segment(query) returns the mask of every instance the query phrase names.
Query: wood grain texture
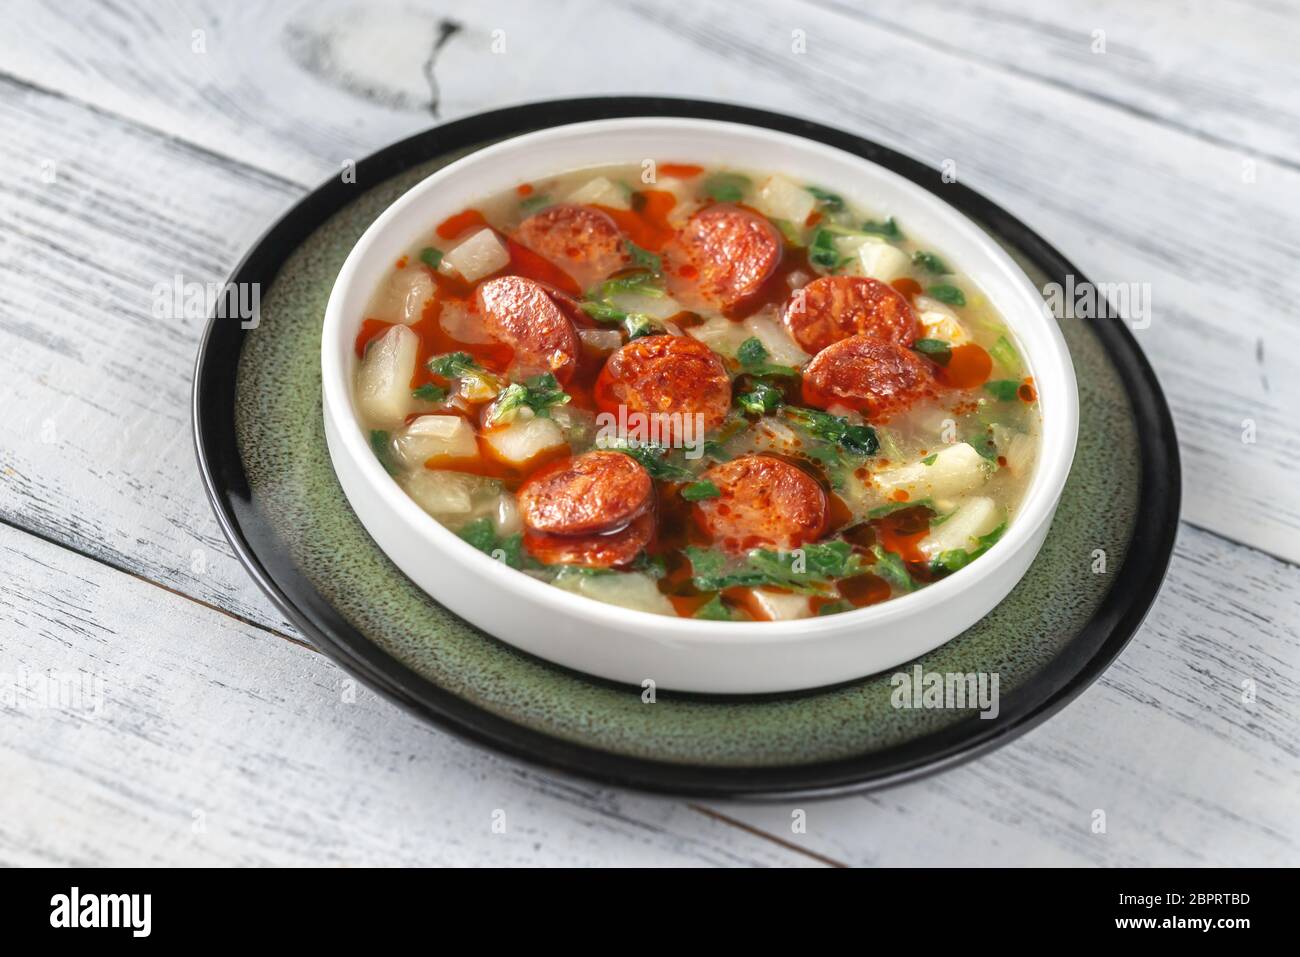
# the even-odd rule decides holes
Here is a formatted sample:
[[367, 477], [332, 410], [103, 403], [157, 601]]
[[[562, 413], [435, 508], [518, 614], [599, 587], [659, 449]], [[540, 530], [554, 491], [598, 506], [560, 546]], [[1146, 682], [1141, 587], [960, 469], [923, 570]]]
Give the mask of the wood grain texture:
[[[8, 864], [104, 865], [557, 865], [800, 866], [820, 863], [806, 855], [673, 802], [574, 782], [521, 767], [438, 732], [355, 684], [319, 655], [11, 528], [0, 529], [0, 692], [5, 720], [0, 723], [0, 860]], [[53, 679], [60, 681], [62, 696], [46, 692]], [[504, 814], [504, 833], [492, 829]]]
[[[219, 9], [199, 4], [145, 12], [101, 7], [85, 17], [45, 7], [20, 17], [0, 41], [6, 67], [27, 81], [121, 114], [173, 141], [178, 138], [216, 154], [212, 160], [265, 171], [272, 189], [312, 183], [350, 159], [433, 122], [434, 83], [442, 118], [530, 97], [645, 90], [746, 100], [852, 128], [911, 152], [936, 167], [951, 159], [961, 180], [986, 193], [1048, 236], [1096, 282], [1149, 284], [1155, 321], [1138, 335], [1170, 395], [1189, 478], [1184, 515], [1195, 524], [1292, 560], [1300, 560], [1300, 504], [1290, 492], [1300, 444], [1291, 411], [1300, 407], [1300, 381], [1283, 371], [1300, 363], [1290, 304], [1300, 295], [1291, 265], [1300, 254], [1300, 168], [1273, 160], [1259, 130], [1238, 150], [1226, 128], [1203, 137], [1156, 108], [1120, 108], [1113, 85], [1138, 90], [1143, 73], [1123, 74], [1124, 51], [1168, 48], [1158, 22], [1111, 5], [1104, 13], [1115, 44], [1102, 67], [1071, 71], [1069, 85], [1006, 67], [1013, 45], [1010, 39], [937, 44], [931, 8], [921, 8], [904, 32], [874, 4], [869, 13], [805, 3], [761, 4], [740, 18], [714, 0], [679, 6], [626, 0], [617, 5], [569, 3], [547, 8], [503, 3], [451, 3], [433, 12], [361, 17], [355, 5], [336, 2]], [[1068, 6], [1007, 29], [1058, 35], [1077, 14]], [[1263, 42], [1275, 13], [1237, 18], [1233, 30]], [[1195, 87], [1196, 74], [1174, 60], [1159, 69], [1176, 91]], [[231, 223], [235, 235], [255, 235], [265, 218]], [[462, 27], [433, 53], [441, 23]], [[791, 52], [795, 30], [804, 30], [807, 53]], [[204, 30], [205, 53], [191, 51], [193, 30]], [[494, 31], [503, 31], [504, 52], [492, 53]], [[636, 35], [636, 45], [611, 44], [610, 37]], [[1272, 101], [1257, 90], [1258, 113]]]
[[[1185, 526], [1176, 563], [1155, 611], [1118, 664], [1076, 704], [1015, 745], [936, 779], [871, 797], [808, 805], [808, 834], [791, 833], [789, 807], [686, 806], [597, 788], [520, 768], [452, 740], [364, 693], [344, 708], [337, 693], [344, 676], [311, 651], [272, 635], [296, 636], [236, 564], [204, 501], [190, 451], [187, 392], [201, 318], [153, 319], [150, 293], [158, 281], [218, 282], [277, 214], [342, 163], [441, 119], [528, 99], [607, 92], [674, 93], [748, 102], [844, 126], [938, 164], [954, 159], [960, 179], [1022, 216], [1098, 281], [1151, 283], [1155, 322], [1137, 335], [1160, 375], [1180, 427], [1187, 520], [1292, 561], [1300, 560], [1300, 508], [1292, 472], [1299, 451], [1295, 262], [1300, 245], [1300, 153], [1293, 97], [1296, 10], [1272, 4], [1036, 4], [1025, 14], [1007, 0], [952, 4], [751, 3], [741, 18], [726, 4], [449, 2], [430, 7], [326, 1], [284, 4], [10, 5], [0, 47], [0, 363], [7, 403], [0, 419], [0, 521], [33, 533], [0, 528], [7, 582], [0, 586], [0, 669], [101, 669], [126, 691], [108, 720], [26, 710], [0, 725], [0, 776], [20, 784], [0, 791], [0, 862], [412, 862], [778, 864], [814, 862], [762, 835], [850, 863], [1297, 863], [1297, 636], [1300, 590], [1296, 567]], [[479, 828], [482, 807], [498, 797], [526, 817], [512, 842]], [[1110, 44], [1103, 58], [1078, 52], [1094, 8]], [[189, 831], [195, 796], [212, 794], [204, 839]], [[1108, 835], [1090, 833], [1092, 809], [1107, 810]], [[1254, 707], [1238, 702], [1243, 679], [1259, 683]], [[807, 53], [792, 52], [792, 30], [805, 30]]]

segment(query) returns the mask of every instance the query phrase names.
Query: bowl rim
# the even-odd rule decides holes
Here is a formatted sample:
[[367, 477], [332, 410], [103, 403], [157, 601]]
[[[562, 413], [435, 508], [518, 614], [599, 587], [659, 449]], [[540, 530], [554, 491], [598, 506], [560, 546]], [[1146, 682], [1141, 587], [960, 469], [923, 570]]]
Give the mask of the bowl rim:
[[[569, 122], [513, 136], [476, 150], [435, 171], [402, 194], [374, 220], [350, 250], [330, 292], [322, 334], [323, 415], [331, 420], [342, 449], [369, 488], [382, 496], [401, 522], [448, 559], [464, 564], [496, 586], [595, 627], [641, 626], [685, 646], [744, 637], [747, 644], [781, 643], [856, 628], [879, 628], [922, 614], [961, 593], [978, 589], [1031, 542], [1035, 533], [1052, 518], [1072, 465], [1077, 440], [1078, 396], [1072, 362], [1063, 335], [1032, 281], [989, 233], [931, 191], [873, 160], [806, 137], [738, 121], [647, 115]], [[380, 464], [367, 442], [353, 403], [350, 371], [340, 357], [350, 353], [355, 336], [344, 335], [348, 321], [343, 304], [373, 247], [407, 209], [437, 196], [444, 182], [470, 168], [506, 158], [539, 144], [569, 136], [641, 130], [665, 127], [688, 133], [718, 132], [773, 143], [855, 165], [873, 166], [873, 174], [891, 180], [906, 200], [926, 207], [979, 248], [987, 263], [1032, 300], [1019, 303], [1019, 321], [1040, 323], [1051, 351], [1027, 347], [1003, 304], [989, 296], [1000, 317], [1016, 334], [1039, 391], [1042, 420], [1041, 443], [1033, 476], [1004, 535], [977, 561], [938, 582], [878, 604], [837, 614], [781, 621], [716, 621], [664, 615], [613, 605], [562, 589], [511, 568], [483, 553], [424, 511]], [[505, 166], [499, 190], [519, 180]], [[480, 201], [485, 196], [457, 198], [457, 206]]]

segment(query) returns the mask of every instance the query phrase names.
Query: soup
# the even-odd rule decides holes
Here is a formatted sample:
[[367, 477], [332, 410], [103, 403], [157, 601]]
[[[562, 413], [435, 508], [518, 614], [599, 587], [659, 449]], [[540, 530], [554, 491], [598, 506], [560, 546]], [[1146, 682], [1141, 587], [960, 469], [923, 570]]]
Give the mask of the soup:
[[398, 259], [373, 295], [356, 341], [355, 405], [379, 461], [420, 508], [474, 546], [525, 574], [592, 599], [665, 615], [724, 620], [780, 620], [841, 613], [924, 588], [981, 558], [1014, 519], [1037, 459], [1041, 423], [1034, 384], [1011, 334], [978, 288], [899, 222], [871, 216], [827, 189], [778, 174], [650, 162], [558, 174], [484, 198], [438, 224]]

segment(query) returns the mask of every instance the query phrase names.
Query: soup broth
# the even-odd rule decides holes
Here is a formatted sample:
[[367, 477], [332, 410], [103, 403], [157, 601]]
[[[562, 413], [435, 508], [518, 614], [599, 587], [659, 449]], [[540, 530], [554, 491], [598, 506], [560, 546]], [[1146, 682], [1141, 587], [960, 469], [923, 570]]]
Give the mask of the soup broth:
[[398, 259], [373, 295], [356, 340], [355, 404], [377, 458], [418, 505], [466, 541], [521, 572], [593, 599], [660, 614], [723, 620], [779, 620], [845, 612], [926, 587], [981, 557], [1013, 521], [1038, 457], [1040, 422], [1035, 386], [1013, 336], [980, 290], [943, 257], [941, 236], [919, 239], [902, 224], [854, 207], [825, 187], [770, 173], [663, 162], [565, 172], [485, 197], [437, 224]]

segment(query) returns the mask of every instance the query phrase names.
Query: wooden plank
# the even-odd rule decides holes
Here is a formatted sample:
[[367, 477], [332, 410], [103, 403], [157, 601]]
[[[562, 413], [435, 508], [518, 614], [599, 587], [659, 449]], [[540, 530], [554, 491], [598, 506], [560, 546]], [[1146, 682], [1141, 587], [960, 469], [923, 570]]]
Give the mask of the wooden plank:
[[[1283, 371], [1300, 363], [1300, 347], [1287, 319], [1289, 269], [1300, 252], [1300, 172], [1261, 159], [1244, 183], [1242, 155], [1055, 86], [1040, 85], [860, 20], [806, 6], [777, 14], [759, 6], [743, 19], [706, 0], [685, 8], [640, 4], [587, 17], [566, 6], [558, 17], [575, 32], [531, 29], [538, 11], [451, 8], [466, 26], [438, 54], [443, 111], [499, 104], [519, 91], [506, 65], [528, 69], [536, 97], [604, 88], [610, 75], [628, 75], [668, 91], [699, 92], [693, 65], [708, 57], [711, 95], [736, 95], [866, 131], [936, 164], [955, 159], [960, 178], [1002, 202], [1055, 242], [1098, 282], [1149, 283], [1155, 319], [1139, 338], [1162, 378], [1178, 421], [1187, 477], [1184, 515], [1192, 522], [1292, 560], [1300, 560], [1300, 507], [1289, 493], [1300, 445], [1289, 411], [1300, 406], [1300, 380]], [[235, 197], [244, 169], [214, 156], [202, 173], [180, 172], [197, 154], [164, 137], [142, 161], [143, 169], [173, 177], [145, 181], [134, 169], [114, 174], [139, 187], [139, 210], [110, 195], [99, 205], [37, 202], [31, 189], [19, 192], [26, 208], [23, 256], [44, 256], [41, 234], [76, 235], [106, 202], [124, 224], [101, 261], [75, 263], [90, 288], [134, 275], [128, 261], [142, 245], [165, 277], [183, 263], [206, 278], [217, 278], [293, 189], [280, 179], [251, 177], [252, 195]], [[425, 113], [378, 106], [336, 77], [333, 97], [298, 102], [318, 91], [284, 64], [286, 53], [260, 46], [257, 62], [222, 63], [203, 85], [231, 83], [218, 107], [200, 111], [177, 93], [183, 134], [296, 178], [293, 156], [313, 155], [319, 173], [429, 119]], [[72, 142], [94, 142], [106, 118], [11, 85], [7, 96], [26, 102], [17, 135], [26, 164], [65, 154], [64, 127], [86, 124]], [[114, 94], [111, 73], [53, 78], [111, 106], [131, 97], [137, 118], [157, 124], [181, 123], [136, 86], [168, 89], [154, 70], [165, 70], [174, 84], [194, 83], [196, 74], [138, 48], [130, 84]], [[224, 177], [229, 196], [220, 236], [194, 227], [212, 207], [200, 193], [172, 196], [189, 175]], [[616, 29], [638, 35], [627, 73], [611, 72], [608, 37]], [[289, 7], [290, 22], [325, 29], [337, 7]], [[273, 108], [259, 101], [232, 107], [257, 82], [282, 89], [285, 99]], [[13, 62], [42, 78], [67, 57], [21, 54]], [[120, 151], [146, 148], [146, 132], [121, 128], [109, 133]], [[507, 23], [507, 56], [494, 56], [484, 43], [493, 22]], [[157, 31], [118, 24], [128, 51], [133, 43], [160, 43]], [[183, 362], [195, 329], [185, 325], [185, 337], [156, 346], [175, 350], [162, 368]], [[398, 29], [380, 18], [346, 62], [365, 63], [376, 31]], [[95, 296], [85, 296], [73, 320], [104, 327]], [[790, 53], [790, 22], [808, 23], [808, 54]], [[45, 297], [22, 272], [13, 278], [25, 298]], [[80, 68], [88, 71], [111, 54], [103, 44]], [[349, 129], [352, 140], [340, 146], [322, 130]], [[589, 57], [563, 56], [567, 44], [597, 51]], [[271, 141], [282, 150], [272, 163], [258, 152]], [[226, 20], [211, 38], [214, 42], [239, 22]], [[36, 13], [25, 31], [52, 22]], [[305, 142], [302, 126], [325, 139]], [[169, 226], [144, 228], [156, 216]]]
[[[1048, 722], [1003, 749], [940, 776], [873, 795], [821, 803], [718, 806], [719, 812], [834, 858], [856, 865], [910, 866], [1043, 865], [1150, 866], [1294, 866], [1300, 863], [1300, 701], [1300, 569], [1185, 525], [1167, 582], [1144, 626], [1120, 658], [1091, 689]], [[807, 834], [792, 833], [791, 815], [796, 807], [805, 810]], [[1092, 831], [1096, 810], [1105, 811], [1105, 834]], [[1243, 702], [1243, 681], [1254, 681], [1255, 702]]]
[[1248, 0], [1184, 3], [1167, 0], [1135, 4], [1126, 0], [1064, 0], [1028, 5], [1021, 0], [915, 0], [906, 4], [856, 4], [840, 0], [818, 0], [816, 5], [981, 64], [995, 67], [1031, 85], [1041, 83], [1163, 123], [1215, 144], [1265, 157], [1294, 169], [1300, 160], [1300, 104], [1292, 93], [1300, 84], [1300, 65], [1293, 53], [1300, 41], [1300, 11], [1292, 4], [1253, 3]]
[[[204, 318], [153, 319], [152, 289], [180, 274], [186, 282], [220, 282], [244, 249], [300, 189], [66, 101], [9, 84], [0, 84], [0, 127], [6, 131], [0, 206], [6, 226], [0, 278], [7, 293], [0, 302], [0, 375], [7, 386], [6, 414], [0, 418], [0, 518], [272, 628], [290, 628], [244, 573], [216, 525], [195, 471], [188, 399], [195, 351]], [[41, 171], [53, 168], [54, 180], [46, 184]]]
[[19, 531], [0, 525], [0, 690], [4, 716], [0, 730], [0, 862], [9, 865], [539, 865], [800, 866], [820, 864], [813, 857], [669, 801], [572, 782], [513, 764], [435, 730], [353, 683], [316, 652], [274, 637]]

